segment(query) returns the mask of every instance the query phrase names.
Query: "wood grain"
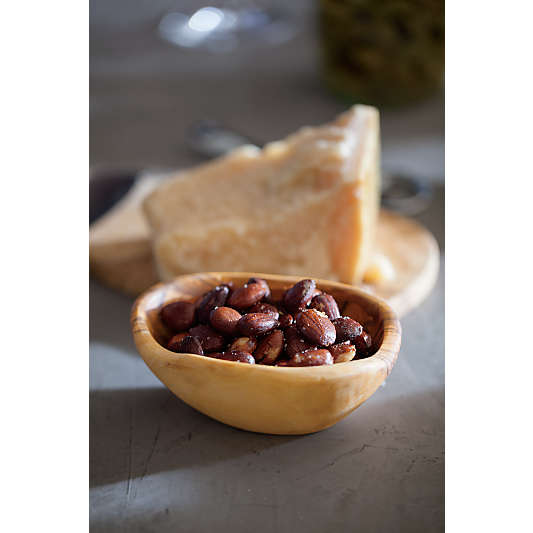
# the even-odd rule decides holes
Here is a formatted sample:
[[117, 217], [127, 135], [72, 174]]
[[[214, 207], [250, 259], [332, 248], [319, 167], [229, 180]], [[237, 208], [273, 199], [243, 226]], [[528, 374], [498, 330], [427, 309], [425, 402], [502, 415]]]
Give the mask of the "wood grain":
[[252, 276], [264, 277], [269, 282], [274, 298], [279, 298], [283, 292], [301, 278], [255, 273], [202, 273], [178, 277], [170, 283], [160, 283], [143, 294], [136, 301], [130, 314], [134, 340], [139, 352], [150, 369], [179, 398], [201, 412], [228, 425], [256, 432], [275, 434], [303, 434], [318, 431], [331, 426], [346, 416], [371, 396], [390, 373], [397, 359], [401, 342], [401, 327], [396, 314], [385, 302], [355, 287], [318, 279], [317, 286], [335, 297], [346, 313], [359, 320], [373, 337], [377, 351], [373, 356], [365, 359], [319, 367], [295, 368], [248, 365], [189, 354], [180, 354], [169, 351], [163, 345], [171, 334], [159, 320], [159, 311], [162, 305], [175, 300], [188, 300], [196, 298], [220, 283], [232, 281], [238, 286], [244, 284]]
[[435, 237], [421, 225], [413, 220], [386, 210], [381, 209], [376, 239], [376, 252], [388, 258], [394, 268], [394, 277], [379, 284], [365, 286], [370, 292], [387, 301], [400, 317], [416, 307], [426, 298], [433, 288], [438, 276], [440, 252]]

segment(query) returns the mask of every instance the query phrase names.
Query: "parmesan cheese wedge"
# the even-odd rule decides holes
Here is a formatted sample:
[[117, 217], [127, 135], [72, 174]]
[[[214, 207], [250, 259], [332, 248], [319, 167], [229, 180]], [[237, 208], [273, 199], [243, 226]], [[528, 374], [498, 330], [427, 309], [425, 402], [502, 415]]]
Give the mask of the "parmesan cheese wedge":
[[144, 201], [144, 210], [151, 229], [153, 250], [159, 275], [164, 280], [186, 273], [212, 271], [246, 271], [297, 275], [355, 283], [360, 282], [371, 259], [379, 208], [380, 163], [379, 116], [376, 108], [358, 105], [339, 116], [334, 122], [318, 127], [305, 127], [283, 140], [268, 144], [262, 149], [251, 146], [242, 147], [212, 162], [181, 172], [155, 189]]

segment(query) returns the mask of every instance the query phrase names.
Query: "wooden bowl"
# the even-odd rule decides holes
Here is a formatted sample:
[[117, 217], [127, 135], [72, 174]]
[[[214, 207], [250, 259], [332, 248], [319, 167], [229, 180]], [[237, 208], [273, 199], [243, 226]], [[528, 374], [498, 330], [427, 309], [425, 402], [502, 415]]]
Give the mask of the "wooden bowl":
[[159, 318], [159, 309], [170, 301], [195, 299], [218, 284], [232, 281], [239, 287], [251, 277], [262, 277], [268, 281], [274, 298], [278, 299], [284, 291], [302, 278], [254, 273], [201, 273], [181, 276], [168, 283], [159, 283], [138, 297], [132, 309], [131, 322], [136, 347], [146, 363], [155, 375], [180, 399], [204, 414], [231, 426], [255, 432], [286, 435], [311, 433], [330, 427], [350, 413], [371, 396], [390, 373], [399, 353], [401, 338], [401, 327], [396, 315], [385, 302], [354, 287], [329, 281], [317, 280], [317, 287], [335, 296], [343, 315], [357, 319], [371, 335], [377, 352], [369, 358], [331, 365], [294, 368], [244, 364], [195, 355], [170, 352], [163, 345], [171, 336]]

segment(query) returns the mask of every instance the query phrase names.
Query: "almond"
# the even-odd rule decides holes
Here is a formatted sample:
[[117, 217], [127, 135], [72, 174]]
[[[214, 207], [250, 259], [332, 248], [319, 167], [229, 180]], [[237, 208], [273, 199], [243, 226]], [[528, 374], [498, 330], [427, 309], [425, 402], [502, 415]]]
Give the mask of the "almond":
[[227, 285], [219, 285], [204, 295], [199, 301], [197, 305], [197, 313], [198, 321], [203, 324], [208, 324], [211, 311], [217, 307], [225, 306], [230, 290]]
[[226, 352], [218, 356], [217, 355], [217, 359], [222, 359], [222, 360], [238, 362], [246, 363], [251, 364], [255, 364], [255, 360], [253, 356], [249, 353], [241, 351], [232, 351], [230, 352]]
[[308, 309], [299, 313], [296, 317], [296, 325], [300, 333], [308, 340], [314, 344], [324, 346], [332, 345], [336, 339], [336, 332], [335, 327], [333, 324], [325, 314], [315, 309]]
[[240, 313], [232, 308], [223, 306], [224, 307], [218, 307], [212, 310], [210, 316], [210, 322], [214, 329], [226, 335], [235, 335], [237, 332], [237, 324], [241, 317]]
[[180, 344], [183, 339], [188, 336], [188, 332], [183, 332], [175, 335], [170, 339], [167, 345], [167, 347], [170, 351], [177, 352], [179, 351]]
[[265, 313], [250, 313], [242, 316], [238, 323], [238, 329], [241, 334], [245, 336], [255, 336], [266, 333], [278, 326], [278, 321], [271, 314]]
[[178, 347], [178, 353], [186, 353], [193, 354], [202, 355], [204, 354], [201, 343], [199, 338], [194, 336], [188, 335], [182, 339]]
[[262, 339], [253, 355], [255, 359], [263, 364], [273, 364], [283, 351], [284, 341], [284, 337], [282, 331], [278, 329], [276, 329]]
[[179, 332], [187, 330], [194, 325], [195, 313], [195, 306], [193, 303], [184, 301], [177, 301], [168, 304], [163, 307], [160, 312], [160, 318], [167, 327], [174, 331]]
[[314, 366], [329, 365], [333, 364], [333, 359], [331, 354], [328, 350], [324, 349], [310, 349], [294, 355], [288, 362], [288, 366]]
[[351, 342], [355, 342], [355, 339], [362, 333], [363, 329], [361, 324], [349, 317], [339, 317], [332, 321], [336, 331], [337, 338], [337, 342], [341, 342], [349, 340]]
[[265, 296], [267, 289], [262, 285], [258, 283], [254, 283], [250, 284], [245, 284], [244, 286], [237, 289], [232, 293], [228, 300], [227, 305], [239, 309], [246, 309], [258, 302]]
[[273, 305], [263, 302], [258, 302], [251, 307], [248, 311], [250, 313], [265, 313], [272, 314], [277, 320], [279, 317], [279, 312], [277, 308]]
[[266, 292], [265, 293], [264, 298], [269, 299], [270, 299], [271, 295], [270, 287], [269, 287], [268, 283], [265, 279], [261, 278], [253, 277], [247, 281], [247, 284], [257, 284], [261, 285], [265, 288]]
[[292, 325], [294, 321], [294, 320], [291, 314], [284, 314], [280, 316], [279, 320], [280, 326], [278, 326], [282, 329], [285, 329]]
[[288, 356], [291, 357], [297, 353], [302, 352], [310, 348], [316, 347], [314, 345], [303, 338], [300, 334], [295, 325], [288, 327], [285, 331], [285, 350]]
[[203, 351], [206, 353], [221, 351], [224, 347], [225, 343], [225, 338], [209, 326], [201, 324], [189, 330], [189, 334], [198, 338], [202, 346]]
[[371, 337], [367, 332], [363, 331], [360, 335], [356, 337], [354, 343], [357, 349], [358, 358], [364, 358], [370, 356], [372, 352], [372, 341]]
[[334, 363], [338, 363], [351, 361], [355, 357], [356, 353], [356, 348], [348, 342], [343, 342], [328, 347], [328, 349], [332, 355]]
[[233, 341], [229, 347], [228, 351], [242, 351], [250, 353], [254, 352], [257, 346], [257, 342], [255, 338], [251, 337], [239, 337]]
[[294, 314], [300, 310], [305, 308], [311, 300], [316, 289], [316, 284], [314, 280], [310, 279], [304, 279], [294, 285], [285, 292], [283, 299], [283, 304], [286, 310], [291, 313]]
[[340, 317], [340, 313], [339, 308], [336, 301], [333, 296], [326, 293], [322, 293], [313, 297], [310, 304], [310, 308], [313, 308], [326, 314], [330, 320], [333, 320]]

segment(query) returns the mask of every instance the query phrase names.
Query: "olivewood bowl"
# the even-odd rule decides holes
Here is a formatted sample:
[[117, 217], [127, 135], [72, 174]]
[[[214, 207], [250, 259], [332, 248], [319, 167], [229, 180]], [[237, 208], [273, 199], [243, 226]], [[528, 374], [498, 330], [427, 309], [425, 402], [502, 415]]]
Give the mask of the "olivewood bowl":
[[401, 341], [401, 327], [396, 315], [385, 302], [354, 287], [329, 281], [317, 280], [317, 287], [333, 295], [339, 304], [342, 314], [357, 319], [372, 336], [375, 353], [369, 358], [331, 365], [292, 368], [237, 363], [196, 355], [170, 352], [163, 345], [171, 336], [159, 318], [159, 309], [165, 304], [175, 300], [193, 300], [218, 284], [233, 281], [237, 287], [242, 285], [251, 277], [263, 277], [269, 282], [273, 298], [278, 299], [285, 290], [303, 278], [253, 273], [223, 273], [204, 273], [180, 276], [167, 283], [159, 283], [138, 297], [132, 309], [131, 322], [136, 347], [150, 369], [171, 391], [183, 401], [208, 416], [234, 427], [256, 432], [287, 435], [311, 433], [330, 427], [350, 413], [371, 396], [390, 373], [399, 353]]

